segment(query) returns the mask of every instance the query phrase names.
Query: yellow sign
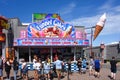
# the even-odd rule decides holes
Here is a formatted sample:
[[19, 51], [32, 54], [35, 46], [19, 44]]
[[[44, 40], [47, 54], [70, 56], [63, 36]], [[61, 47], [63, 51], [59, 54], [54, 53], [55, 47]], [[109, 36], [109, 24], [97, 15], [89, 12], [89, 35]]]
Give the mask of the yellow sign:
[[8, 20], [5, 18], [1, 16], [0, 17], [0, 27], [2, 27], [4, 29], [8, 29], [9, 25], [8, 24]]

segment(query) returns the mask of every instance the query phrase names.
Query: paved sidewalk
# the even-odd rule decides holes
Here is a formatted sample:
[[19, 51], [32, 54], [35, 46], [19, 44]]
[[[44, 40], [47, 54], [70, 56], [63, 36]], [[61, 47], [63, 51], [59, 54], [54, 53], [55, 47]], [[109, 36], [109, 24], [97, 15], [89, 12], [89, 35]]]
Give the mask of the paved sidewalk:
[[[89, 76], [89, 72], [87, 70], [86, 74], [82, 74], [74, 73], [68, 77], [70, 77], [70, 80], [112, 80], [107, 76], [110, 75], [110, 70], [106, 68], [102, 68], [100, 72], [100, 78], [96, 78], [93, 76]], [[116, 80], [120, 80], [120, 71], [118, 71], [116, 76]], [[68, 80], [67, 75], [66, 77], [61, 80]], [[56, 78], [55, 80], [57, 80]]]
[[[100, 78], [96, 78], [93, 76], [89, 76], [89, 71], [86, 72], [86, 74], [80, 74], [76, 72], [71, 75], [69, 75], [70, 80], [112, 80], [108, 78], [110, 77], [108, 77], [110, 74], [110, 67], [104, 67], [102, 68], [101, 69], [100, 74]], [[116, 80], [120, 80], [120, 70], [118, 70], [116, 76]], [[32, 78], [34, 75], [33, 71], [29, 71], [29, 72], [28, 76]], [[64, 78], [60, 79], [63, 80], [68, 80], [68, 77], [66, 72]], [[11, 70], [11, 72], [10, 76], [13, 77], [13, 70]], [[3, 73], [4, 78], [6, 75], [4, 70]], [[19, 70], [18, 75], [20, 75], [20, 71]], [[52, 79], [55, 80], [57, 80], [57, 78]], [[13, 80], [12, 78], [11, 80]], [[105, 65], [106, 65], [106, 64], [105, 63]], [[119, 68], [120, 68], [120, 67], [119, 66]], [[34, 79], [33, 78], [33, 80], [34, 80]]]

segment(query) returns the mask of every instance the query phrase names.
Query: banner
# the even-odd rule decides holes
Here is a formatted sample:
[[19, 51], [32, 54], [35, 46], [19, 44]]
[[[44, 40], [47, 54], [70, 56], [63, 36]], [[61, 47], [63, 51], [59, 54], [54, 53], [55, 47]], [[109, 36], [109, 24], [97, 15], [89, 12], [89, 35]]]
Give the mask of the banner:
[[55, 18], [62, 21], [64, 20], [61, 20], [60, 16], [59, 15], [55, 13], [51, 14], [39, 13], [33, 13], [32, 16], [32, 21], [34, 22], [38, 22], [46, 18]]
[[66, 38], [26, 38], [22, 39], [22, 38], [19, 39], [20, 38], [14, 40], [14, 46], [88, 46], [89, 44], [89, 40], [85, 39], [87, 40], [74, 39], [73, 37], [73, 39], [69, 38], [64, 39]]
[[61, 22], [60, 20], [53, 18], [47, 18], [43, 20], [42, 21], [37, 23], [36, 21], [36, 23], [32, 23], [28, 25], [27, 32], [28, 32], [27, 36], [28, 34], [28, 38], [34, 38], [32, 37], [37, 38], [51, 37], [55, 38], [53, 37], [69, 38], [75, 38], [75, 28], [70, 24]]

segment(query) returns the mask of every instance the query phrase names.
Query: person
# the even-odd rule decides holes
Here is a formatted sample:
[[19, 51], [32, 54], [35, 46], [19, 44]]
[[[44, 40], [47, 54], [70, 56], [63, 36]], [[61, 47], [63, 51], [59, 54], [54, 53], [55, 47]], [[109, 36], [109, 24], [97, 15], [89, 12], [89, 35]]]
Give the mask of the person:
[[116, 78], [117, 66], [117, 60], [116, 62], [115, 57], [112, 57], [112, 60], [110, 61], [111, 69], [111, 77], [110, 75], [111, 79], [114, 79], [115, 80]]
[[37, 80], [38, 80], [40, 71], [41, 71], [41, 64], [39, 59], [37, 59], [36, 64], [35, 62], [33, 66], [34, 70], [34, 79]]
[[68, 63], [68, 71], [71, 75], [72, 74], [71, 71], [71, 60], [69, 58]]
[[100, 76], [100, 74], [101, 62], [99, 59], [100, 58], [96, 58], [94, 62], [95, 68], [95, 72], [94, 76], [99, 78]]
[[56, 57], [56, 61], [54, 63], [56, 69], [57, 77], [58, 75], [58, 80], [60, 80], [61, 76], [61, 72], [63, 63], [63, 61], [59, 60], [59, 57]]
[[35, 63], [36, 63], [38, 58], [37, 55], [34, 55], [33, 62], [33, 66], [34, 64]]
[[44, 64], [44, 73], [45, 75], [43, 76], [47, 77], [48, 80], [50, 80], [50, 63], [49, 65], [48, 60], [46, 60]]
[[5, 62], [5, 70], [7, 77], [7, 79], [10, 79], [10, 72], [11, 68], [10, 59], [8, 57]]
[[82, 63], [82, 68], [81, 69], [82, 73], [86, 73], [87, 63], [86, 58], [83, 58]]
[[90, 57], [90, 59], [89, 66], [90, 64], [89, 69], [89, 75], [93, 75], [94, 73], [93, 74], [94, 66], [94, 61], [92, 57]]
[[14, 80], [17, 80], [17, 75], [19, 67], [19, 61], [18, 63], [17, 58], [16, 56], [13, 62], [13, 66], [14, 74]]
[[0, 56], [0, 80], [4, 79], [3, 78], [3, 62], [1, 54]]
[[28, 78], [27, 74], [28, 70], [28, 68], [27, 64], [23, 58], [22, 65], [22, 75], [23, 79], [27, 79]]
[[58, 57], [57, 53], [56, 55], [55, 53], [54, 60], [55, 61], [56, 61]]
[[81, 73], [81, 69], [82, 63], [82, 59], [80, 59], [82, 58], [78, 59], [77, 65], [79, 69], [79, 75]]

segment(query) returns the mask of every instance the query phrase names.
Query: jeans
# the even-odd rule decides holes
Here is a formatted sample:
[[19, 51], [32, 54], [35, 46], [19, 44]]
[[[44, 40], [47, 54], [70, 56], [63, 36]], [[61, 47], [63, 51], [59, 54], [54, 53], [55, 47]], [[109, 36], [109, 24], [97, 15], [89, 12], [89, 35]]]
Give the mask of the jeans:
[[17, 80], [17, 76], [18, 70], [14, 70], [14, 80]]

